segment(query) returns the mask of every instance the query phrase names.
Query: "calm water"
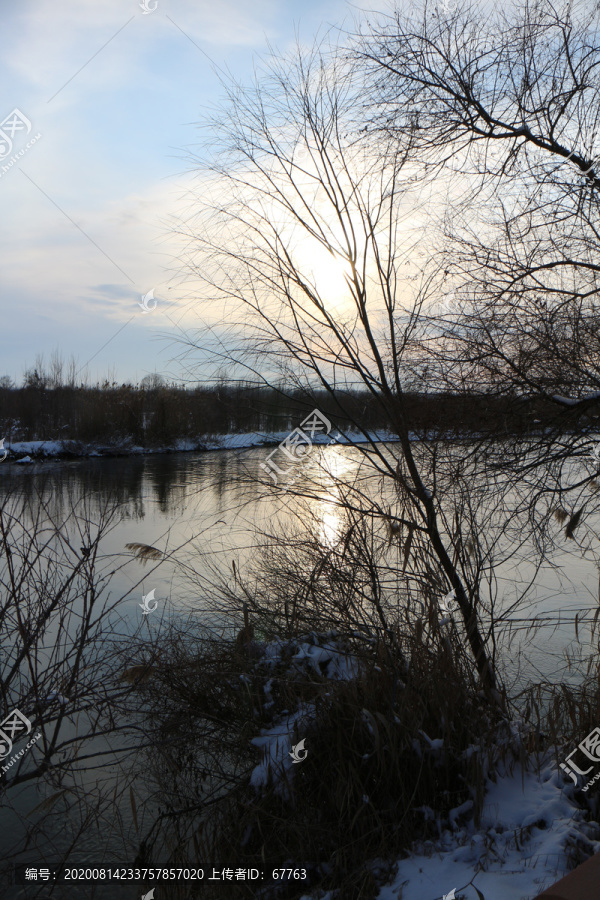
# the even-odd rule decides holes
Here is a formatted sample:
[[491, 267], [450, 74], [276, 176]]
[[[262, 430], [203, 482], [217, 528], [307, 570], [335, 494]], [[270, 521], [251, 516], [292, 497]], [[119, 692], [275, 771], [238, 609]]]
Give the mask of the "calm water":
[[[168, 559], [157, 569], [152, 561], [144, 567], [123, 548], [127, 542], [147, 543], [176, 556], [204, 575], [214, 568], [230, 573], [233, 560], [240, 571], [257, 555], [256, 530], [276, 530], [292, 520], [298, 509], [297, 502], [290, 498], [287, 512], [265, 487], [248, 479], [248, 472], [257, 475], [268, 449], [194, 454], [178, 454], [142, 457], [0, 466], [0, 492], [12, 492], [36, 505], [42, 497], [52, 517], [59, 520], [74, 508], [88, 510], [94, 520], [108, 498], [118, 499], [121, 514], [100, 544], [100, 569], [116, 570], [109, 587], [110, 600], [115, 602], [119, 619], [114, 627], [132, 631], [141, 625], [150, 630], [161, 629], [161, 616], [192, 612], [208, 620], [212, 612], [206, 598]], [[509, 680], [533, 678], [560, 681], [579, 677], [565, 668], [563, 650], [577, 647], [573, 619], [575, 612], [585, 610], [578, 634], [583, 643], [590, 635], [585, 623], [597, 608], [598, 572], [593, 560], [584, 560], [574, 543], [552, 559], [554, 566], [541, 572], [524, 608], [513, 613], [516, 640], [510, 648], [505, 644], [503, 658]], [[334, 541], [339, 520], [334, 491], [327, 495], [327, 478], [322, 475], [323, 498], [310, 501], [311, 511], [320, 524], [323, 542]], [[353, 479], [361, 475], [361, 454], [354, 448], [336, 446], [318, 450], [339, 477]], [[519, 566], [503, 565], [496, 573], [499, 606], [507, 607], [528, 574], [526, 558]], [[0, 852], [6, 853], [18, 838], [19, 826], [17, 818], [0, 810]], [[45, 798], [35, 786], [22, 787], [18, 810], [28, 811]], [[83, 863], [100, 859], [95, 836], [79, 842], [76, 855]], [[138, 887], [112, 885], [93, 894], [98, 897], [139, 897]], [[529, 616], [546, 616], [550, 624], [531, 638], [524, 635]], [[154, 614], [144, 618], [139, 603], [152, 589], [158, 606]], [[92, 896], [89, 890], [68, 889], [51, 895], [71, 898]], [[365, 491], [381, 490], [380, 480], [365, 478]], [[301, 463], [306, 474], [316, 473], [316, 460]], [[35, 896], [26, 889], [14, 889], [9, 898]], [[519, 646], [526, 648], [520, 670], [515, 663]], [[128, 803], [122, 813], [128, 824]]]

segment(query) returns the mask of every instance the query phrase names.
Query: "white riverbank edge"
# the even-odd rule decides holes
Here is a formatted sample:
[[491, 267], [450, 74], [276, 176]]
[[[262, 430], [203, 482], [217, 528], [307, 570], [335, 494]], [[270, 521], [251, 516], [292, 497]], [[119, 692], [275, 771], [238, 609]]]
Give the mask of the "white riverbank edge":
[[[6, 462], [31, 463], [41, 459], [64, 458], [93, 458], [105, 456], [129, 456], [163, 454], [177, 452], [202, 452], [224, 450], [241, 450], [262, 447], [275, 447], [290, 434], [286, 431], [279, 432], [252, 432], [201, 437], [197, 439], [183, 439], [161, 447], [145, 448], [125, 441], [111, 444], [87, 443], [75, 441], [22, 441], [4, 442], [4, 448], [8, 454]], [[398, 437], [391, 432], [382, 430], [364, 434], [357, 432], [348, 432], [344, 435], [337, 431], [327, 435], [314, 435], [313, 444], [326, 445], [333, 442], [342, 445], [351, 445], [370, 442], [398, 442]]]

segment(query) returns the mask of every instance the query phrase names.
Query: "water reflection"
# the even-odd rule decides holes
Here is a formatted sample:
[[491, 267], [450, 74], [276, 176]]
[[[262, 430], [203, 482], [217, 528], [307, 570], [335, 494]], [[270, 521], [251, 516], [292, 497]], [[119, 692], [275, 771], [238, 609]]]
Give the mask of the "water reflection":
[[[262, 449], [39, 463], [27, 467], [6, 463], [0, 466], [0, 493], [16, 498], [22, 527], [34, 526], [40, 505], [55, 522], [67, 521], [73, 510], [85, 509], [97, 522], [109, 502], [118, 504], [119, 520], [100, 545], [107, 566], [113, 569], [115, 556], [129, 564], [117, 572], [110, 587], [113, 595], [124, 597], [122, 613], [140, 618], [141, 589], [133, 596], [126, 596], [144, 574], [143, 593], [155, 588], [157, 598], [167, 598], [172, 607], [202, 610], [204, 601], [200, 591], [176, 576], [172, 565], [163, 565], [150, 575], [124, 548], [127, 542], [147, 543], [167, 552], [180, 547], [190, 568], [207, 574], [212, 566], [230, 572], [233, 559], [241, 570], [256, 554], [255, 531], [278, 534], [292, 519], [306, 525], [308, 517], [323, 546], [334, 548], [347, 527], [342, 503], [345, 485], [353, 485], [385, 507], [395, 507], [392, 483], [383, 484], [358, 449], [334, 444], [326, 447], [313, 447], [310, 456], [297, 466], [298, 490], [308, 483], [315, 487], [308, 512], [300, 499], [282, 499], [260, 483], [260, 466], [269, 450]], [[515, 616], [532, 617], [543, 612], [555, 615], [562, 608], [570, 620], [576, 611], [586, 607], [591, 621], [598, 576], [593, 561], [583, 559], [576, 545], [568, 545], [552, 561], [552, 566], [537, 575], [535, 593], [530, 594], [530, 605], [515, 612]], [[552, 635], [546, 628], [538, 643], [528, 640], [528, 658], [550, 676], [550, 649], [559, 653], [577, 637], [570, 621]], [[525, 558], [518, 569], [513, 559], [495, 570], [500, 606], [513, 602], [527, 575]], [[580, 637], [586, 636], [583, 617], [579, 619]], [[394, 543], [389, 552], [397, 554], [398, 546]], [[515, 658], [514, 646], [507, 659]]]
[[[118, 503], [127, 517], [135, 521], [157, 512], [170, 517], [183, 514], [196, 502], [199, 490], [210, 497], [214, 508], [223, 508], [232, 489], [244, 482], [245, 490], [258, 494], [259, 486], [251, 484], [247, 476], [253, 461], [239, 451], [202, 454], [174, 454], [150, 456], [37, 463], [28, 467], [6, 464], [0, 469], [0, 492], [5, 496], [8, 492], [25, 500], [43, 499], [50, 516], [59, 519], [65, 517], [85, 495], [91, 502], [96, 514], [108, 500]], [[149, 513], [147, 503], [152, 504], [153, 513]], [[247, 451], [252, 455], [259, 451]]]
[[334, 504], [324, 502], [319, 505], [318, 516], [320, 521], [319, 532], [319, 541], [326, 547], [330, 549], [334, 549], [341, 539], [342, 521], [339, 510]]
[[[198, 588], [178, 576], [169, 563], [153, 571], [124, 552], [126, 542], [146, 543], [166, 551], [183, 546], [190, 569], [207, 574], [215, 566], [230, 572], [233, 558], [241, 569], [256, 556], [255, 530], [277, 533], [279, 517], [296, 515], [305, 526], [309, 520], [324, 547], [334, 549], [342, 538], [347, 524], [343, 504], [344, 485], [355, 485], [385, 508], [394, 505], [393, 484], [384, 486], [355, 447], [331, 446], [315, 448], [298, 469], [299, 485], [312, 482], [317, 491], [309, 502], [310, 518], [300, 500], [289, 502], [288, 511], [270, 490], [259, 483], [260, 464], [270, 450], [231, 451], [203, 454], [178, 454], [37, 464], [27, 467], [5, 463], [0, 469], [0, 493], [15, 497], [22, 512], [21, 525], [34, 525], [36, 512], [42, 503], [49, 517], [60, 523], [83, 505], [98, 520], [107, 503], [118, 503], [120, 519], [101, 544], [101, 551], [111, 571], [116, 557], [128, 560], [111, 581], [110, 591], [119, 601], [123, 617], [139, 623], [141, 595], [154, 590], [160, 603], [178, 609], [192, 609], [201, 617], [206, 611], [206, 600]], [[576, 547], [569, 546], [553, 560], [555, 567], [541, 572], [536, 583], [537, 593], [527, 608], [520, 608], [524, 630], [530, 622], [525, 617], [545, 612], [553, 615], [563, 609], [572, 617], [575, 610], [594, 602], [598, 574], [593, 562], [582, 560]], [[551, 678], [560, 653], [575, 640], [573, 624], [568, 622], [549, 635], [550, 628], [532, 639], [519, 631], [511, 654], [517, 664], [519, 646], [525, 645], [530, 674]], [[519, 572], [512, 560], [496, 571], [500, 605], [509, 603], [525, 581], [525, 563]], [[402, 577], [398, 543], [390, 546], [387, 562]], [[159, 628], [155, 613], [143, 625], [149, 629]], [[32, 788], [27, 788], [30, 807], [40, 800]], [[4, 819], [5, 835], [17, 827]], [[143, 574], [143, 585], [127, 596]], [[579, 635], [584, 641], [584, 628], [580, 618]], [[94, 859], [93, 846], [86, 850]], [[558, 581], [562, 571], [565, 587]]]
[[332, 446], [324, 449], [320, 448], [313, 462], [311, 474], [319, 487], [320, 500], [311, 504], [311, 510], [317, 525], [318, 538], [322, 545], [333, 550], [342, 538], [344, 526], [343, 505], [345, 487], [353, 482], [360, 467], [361, 457], [347, 447], [341, 448]]

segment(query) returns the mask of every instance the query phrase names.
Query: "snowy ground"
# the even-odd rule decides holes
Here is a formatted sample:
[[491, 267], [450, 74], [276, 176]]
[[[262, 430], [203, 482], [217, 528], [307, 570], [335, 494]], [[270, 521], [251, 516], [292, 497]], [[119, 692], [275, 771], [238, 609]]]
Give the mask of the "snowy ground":
[[[567, 846], [584, 847], [589, 854], [600, 851], [600, 842], [592, 840], [600, 836], [598, 828], [584, 822], [584, 813], [572, 802], [570, 788], [561, 784], [554, 766], [548, 766], [539, 776], [531, 771], [523, 776], [520, 769], [499, 777], [496, 783], [488, 782], [481, 826], [476, 830], [472, 822], [443, 834], [437, 843], [414, 847], [410, 857], [397, 861], [397, 873], [392, 882], [380, 889], [377, 900], [441, 900], [449, 895], [457, 900], [531, 900], [568, 873]], [[304, 900], [331, 900], [331, 893], [305, 894]]]
[[[565, 784], [553, 760], [538, 773], [515, 767], [510, 771], [500, 769], [495, 781], [488, 780], [480, 828], [476, 828], [471, 818], [463, 825], [465, 808], [460, 807], [450, 813], [452, 828], [442, 833], [438, 841], [415, 844], [409, 858], [398, 860], [395, 878], [380, 890], [378, 900], [439, 900], [448, 895], [456, 900], [532, 900], [570, 871], [568, 854], [575, 846], [589, 855], [600, 851], [600, 829], [595, 823], [585, 822], [586, 816], [573, 800], [575, 788], [571, 783]], [[263, 756], [251, 775], [251, 783], [258, 791], [272, 777], [285, 795], [292, 785], [296, 766], [290, 753], [294, 743], [302, 738], [304, 728], [314, 717], [314, 704], [304, 703], [295, 711], [281, 717], [252, 742]], [[276, 641], [265, 646], [260, 665], [276, 666], [286, 654], [291, 669], [315, 672], [331, 679], [352, 679], [358, 672], [357, 660], [341, 651], [333, 632], [327, 635], [310, 635], [293, 642]], [[316, 892], [305, 894], [305, 900], [332, 900], [330, 893]], [[264, 687], [266, 706], [268, 706], [271, 681], [267, 680]], [[423, 809], [423, 815], [433, 814], [431, 810]], [[310, 754], [310, 745], [302, 749]]]
[[[289, 781], [293, 768], [299, 762], [294, 762], [291, 753], [293, 744], [292, 735], [297, 734], [297, 740], [302, 739], [304, 725], [314, 719], [315, 708], [313, 703], [301, 703], [294, 712], [280, 717], [270, 728], [262, 730], [261, 735], [252, 741], [253, 745], [261, 751], [262, 758], [251, 774], [250, 782], [257, 790], [266, 784], [270, 775], [283, 794], [287, 794]], [[290, 671], [314, 672], [318, 675], [332, 680], [351, 679], [358, 673], [357, 661], [339, 649], [333, 632], [326, 636], [310, 635], [309, 639], [290, 642], [274, 641], [267, 645], [261, 662], [261, 666], [274, 667], [281, 662], [283, 653], [287, 650], [289, 655], [288, 667]], [[272, 705], [271, 690], [272, 678], [264, 686], [265, 700], [264, 709]], [[304, 747], [297, 752], [302, 759]]]
[[500, 776], [496, 783], [488, 782], [481, 826], [477, 831], [472, 823], [444, 835], [437, 846], [414, 848], [414, 854], [398, 863], [397, 875], [392, 883], [380, 891], [379, 900], [439, 900], [456, 888], [456, 900], [530, 900], [568, 873], [567, 847], [575, 844], [593, 852], [600, 851], [598, 828], [584, 822], [584, 813], [572, 801], [572, 785], [564, 787], [554, 765], [548, 765], [539, 776], [531, 771], [523, 776], [521, 769]]

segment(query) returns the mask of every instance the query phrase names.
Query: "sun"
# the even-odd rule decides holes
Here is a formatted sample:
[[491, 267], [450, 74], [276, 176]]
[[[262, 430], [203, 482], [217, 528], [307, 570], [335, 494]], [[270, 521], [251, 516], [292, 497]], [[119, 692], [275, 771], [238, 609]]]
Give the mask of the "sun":
[[329, 252], [321, 245], [311, 242], [298, 248], [297, 255], [299, 272], [316, 290], [328, 310], [335, 310], [348, 309], [352, 303], [352, 297], [348, 282], [352, 275], [351, 267], [348, 261], [335, 256]]

